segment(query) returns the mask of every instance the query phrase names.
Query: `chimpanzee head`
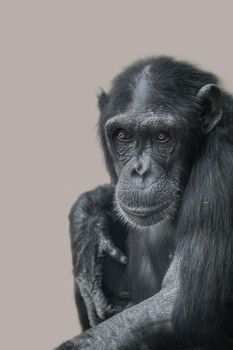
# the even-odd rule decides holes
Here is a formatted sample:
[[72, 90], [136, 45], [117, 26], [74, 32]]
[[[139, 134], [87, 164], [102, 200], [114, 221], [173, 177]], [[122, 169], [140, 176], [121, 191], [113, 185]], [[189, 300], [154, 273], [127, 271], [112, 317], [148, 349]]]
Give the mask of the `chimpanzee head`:
[[100, 115], [99, 130], [108, 169], [112, 178], [112, 182], [116, 184], [115, 205], [120, 216], [131, 225], [138, 226], [146, 226], [153, 225], [167, 218], [175, 218], [179, 208], [182, 195], [189, 178], [192, 166], [201, 150], [202, 144], [221, 119], [222, 113], [222, 100], [216, 77], [189, 64], [166, 57], [158, 57], [138, 61], [127, 68], [113, 80], [111, 91], [107, 94], [102, 90], [98, 96], [99, 100]]

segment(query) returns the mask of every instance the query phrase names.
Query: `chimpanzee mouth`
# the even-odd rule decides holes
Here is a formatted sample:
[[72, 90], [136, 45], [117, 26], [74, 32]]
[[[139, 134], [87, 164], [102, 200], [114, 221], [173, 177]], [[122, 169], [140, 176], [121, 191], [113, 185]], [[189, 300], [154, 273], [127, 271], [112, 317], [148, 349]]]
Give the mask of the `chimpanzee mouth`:
[[132, 216], [136, 216], [142, 218], [144, 218], [152, 216], [162, 211], [168, 207], [170, 203], [167, 203], [162, 206], [155, 206], [146, 208], [142, 208], [139, 210], [134, 208], [130, 208], [121, 203], [119, 203], [120, 206], [123, 211]]
[[164, 219], [168, 219], [176, 215], [176, 206], [174, 201], [167, 201], [161, 205], [161, 202], [159, 206], [143, 207], [139, 210], [138, 208], [131, 208], [127, 206], [121, 202], [116, 199], [115, 201], [117, 213], [122, 222], [127, 223], [135, 227], [139, 226], [142, 227], [151, 226], [156, 224], [164, 220]]

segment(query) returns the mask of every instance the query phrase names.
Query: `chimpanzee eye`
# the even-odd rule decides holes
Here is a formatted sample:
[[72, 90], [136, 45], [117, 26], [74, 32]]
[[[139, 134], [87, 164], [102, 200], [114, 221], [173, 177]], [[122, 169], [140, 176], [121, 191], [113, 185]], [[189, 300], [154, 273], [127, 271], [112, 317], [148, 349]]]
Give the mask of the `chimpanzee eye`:
[[131, 140], [131, 136], [130, 135], [126, 130], [122, 129], [118, 129], [114, 134], [114, 138], [115, 138], [120, 141], [129, 141]]
[[170, 135], [168, 133], [164, 131], [160, 131], [156, 136], [156, 142], [164, 143], [168, 141], [170, 139]]

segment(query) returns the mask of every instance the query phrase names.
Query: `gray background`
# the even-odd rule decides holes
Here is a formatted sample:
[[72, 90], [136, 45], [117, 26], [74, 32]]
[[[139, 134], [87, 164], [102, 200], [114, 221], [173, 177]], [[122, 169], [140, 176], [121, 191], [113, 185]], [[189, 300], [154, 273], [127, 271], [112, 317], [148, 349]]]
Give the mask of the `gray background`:
[[0, 1], [0, 26], [1, 46], [0, 65], [1, 153], [1, 250], [0, 254], [1, 284], [0, 312], [1, 324], [1, 349], [49, 350], [62, 341], [75, 335], [79, 331], [73, 297], [72, 271], [67, 216], [71, 205], [80, 193], [108, 180], [97, 140], [95, 127], [98, 117], [95, 92], [100, 84], [108, 90], [110, 79], [132, 60], [149, 55], [166, 54], [189, 60], [216, 73], [223, 79], [225, 87], [233, 92], [232, 3], [228, 1], [145, 1], [110, 1], [96, 1], [80, 0], [58, 1]]

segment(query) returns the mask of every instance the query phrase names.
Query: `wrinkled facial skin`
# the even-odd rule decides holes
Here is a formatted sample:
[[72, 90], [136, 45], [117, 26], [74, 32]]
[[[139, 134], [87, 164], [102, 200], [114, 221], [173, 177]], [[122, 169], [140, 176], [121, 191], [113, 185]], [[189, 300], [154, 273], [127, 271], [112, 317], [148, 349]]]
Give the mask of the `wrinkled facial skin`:
[[187, 164], [186, 153], [182, 144], [184, 145], [185, 126], [173, 116], [164, 114], [157, 114], [153, 112], [146, 112], [148, 113], [137, 115], [130, 113], [115, 116], [109, 119], [105, 127], [105, 131], [109, 150], [111, 154], [118, 177], [115, 196], [115, 206], [120, 217], [132, 226], [141, 226], [139, 227], [154, 225], [163, 220], [175, 217], [178, 209], [181, 196], [183, 189], [181, 184], [185, 183], [184, 178], [188, 173]]

